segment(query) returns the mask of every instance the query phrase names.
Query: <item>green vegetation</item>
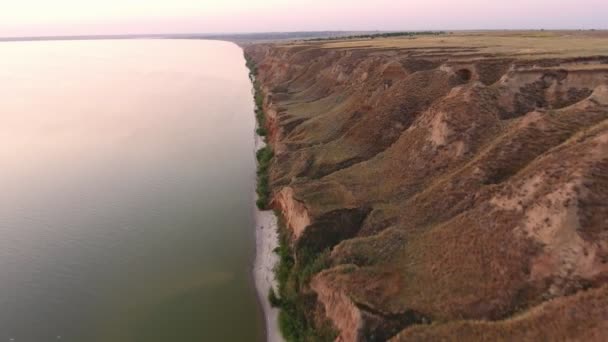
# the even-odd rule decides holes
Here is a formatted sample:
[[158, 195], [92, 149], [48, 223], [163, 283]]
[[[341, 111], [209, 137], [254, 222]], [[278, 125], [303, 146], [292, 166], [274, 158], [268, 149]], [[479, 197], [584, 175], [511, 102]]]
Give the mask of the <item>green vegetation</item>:
[[[319, 253], [314, 253], [306, 248], [298, 250], [298, 261], [294, 257], [294, 251], [290, 248], [288, 232], [282, 220], [279, 212], [275, 213], [279, 219], [279, 228], [280, 244], [275, 251], [279, 256], [279, 262], [275, 268], [275, 275], [278, 282], [278, 293], [270, 289], [267, 297], [272, 306], [280, 308], [279, 319], [279, 326], [282, 334], [287, 341], [333, 341], [338, 335], [328, 322], [320, 327], [315, 325], [313, 315], [315, 311], [316, 299], [309, 289], [310, 280], [316, 274], [329, 266], [329, 250]], [[270, 209], [271, 190], [268, 171], [274, 155], [271, 145], [267, 145], [256, 152], [257, 165], [257, 191], [258, 199], [256, 204], [261, 211]], [[245, 55], [254, 89], [255, 111], [257, 126], [256, 133], [260, 136], [267, 138], [266, 117], [263, 109], [264, 98], [257, 79], [258, 69], [255, 63], [249, 56]]]
[[[257, 171], [257, 185], [256, 190], [258, 197], [256, 204], [260, 210], [268, 210], [270, 205], [271, 190], [270, 186], [268, 173], [270, 164], [274, 156], [274, 153], [271, 147], [268, 145], [257, 151], [256, 156], [258, 166]], [[254, 89], [255, 113], [257, 125], [256, 134], [265, 138], [267, 135], [265, 115], [263, 108], [263, 96], [259, 84], [256, 79], [258, 72], [257, 66], [251, 57], [245, 54], [246, 66], [249, 68], [250, 72], [249, 76], [253, 84]]]
[[258, 127], [256, 131], [260, 136], [265, 137], [267, 136], [267, 131], [265, 127], [266, 123], [265, 116], [265, 114], [262, 108], [263, 107], [257, 107], [257, 105], [256, 106], [256, 111], [255, 109], [256, 118], [258, 125]]
[[305, 253], [301, 253], [304, 251], [300, 251], [300, 254], [305, 254], [307, 259], [306, 261], [301, 263], [304, 265], [301, 269], [298, 279], [299, 281], [300, 287], [307, 286], [313, 276], [330, 266], [329, 261], [330, 251], [331, 250], [327, 249], [319, 254]]
[[255, 112], [258, 127], [257, 131], [259, 136], [265, 137], [267, 136], [266, 125], [266, 117], [263, 108], [263, 96], [257, 81], [254, 81], [254, 98], [256, 107]]
[[252, 81], [253, 81], [256, 76], [257, 76], [258, 72], [257, 66], [253, 60], [249, 55], [245, 54], [246, 65], [247, 67], [250, 71], [249, 76]]
[[265, 128], [261, 127], [260, 127], [256, 129], [256, 134], [262, 137], [266, 137], [267, 135], [267, 130]]
[[387, 38], [408, 36], [409, 37], [419, 36], [436, 35], [443, 35], [447, 33], [443, 31], [415, 31], [413, 32], [390, 32], [373, 34], [357, 35], [345, 36], [341, 36], [325, 38], [320, 38], [310, 39], [306, 41], [321, 41], [340, 40], [363, 39]]
[[260, 136], [264, 137], [268, 134], [265, 127], [266, 125], [265, 114], [263, 108], [264, 102], [264, 98], [259, 83], [256, 78], [258, 74], [257, 66], [253, 60], [247, 55], [245, 54], [246, 64], [250, 71], [249, 76], [252, 82], [254, 89], [255, 112], [258, 128], [256, 131]]
[[268, 170], [274, 154], [270, 146], [265, 146], [265, 147], [257, 151], [256, 156], [258, 164], [257, 175], [257, 185], [256, 192], [257, 190], [258, 199], [256, 203], [258, 208], [261, 210], [268, 210], [271, 192], [269, 181]]
[[268, 298], [268, 299], [270, 303], [273, 308], [277, 308], [281, 306], [281, 301], [279, 297], [276, 294], [273, 288], [272, 287], [269, 289]]
[[279, 286], [279, 299], [274, 301], [281, 310], [279, 314], [279, 326], [282, 334], [287, 341], [333, 341], [338, 335], [328, 322], [320, 327], [315, 325], [313, 315], [315, 311], [316, 299], [309, 289], [309, 284], [313, 275], [329, 267], [329, 250], [316, 255], [305, 249], [299, 249], [297, 261], [289, 243], [289, 234], [280, 213], [275, 213], [279, 219], [279, 246], [275, 251], [279, 257], [279, 262], [275, 268], [275, 273]]

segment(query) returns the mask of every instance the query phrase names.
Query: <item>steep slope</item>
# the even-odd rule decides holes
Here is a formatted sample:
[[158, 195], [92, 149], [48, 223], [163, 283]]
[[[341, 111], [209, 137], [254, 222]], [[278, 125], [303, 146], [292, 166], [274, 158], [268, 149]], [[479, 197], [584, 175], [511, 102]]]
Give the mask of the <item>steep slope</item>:
[[[386, 340], [400, 333], [399, 340], [451, 337], [451, 330], [479, 340], [497, 333], [506, 338], [543, 336], [543, 325], [526, 336], [519, 331], [548, 317], [563, 319], [563, 311], [573, 306], [594, 332], [551, 331], [559, 337], [608, 336], [606, 313], [577, 303], [588, 299], [583, 291], [606, 298], [602, 289], [608, 275], [608, 59], [608, 34], [552, 33], [537, 36], [525, 33], [504, 35], [479, 34], [365, 41], [314, 42], [286, 45], [254, 45], [245, 51], [257, 64], [257, 81], [261, 86], [269, 140], [275, 152], [270, 171], [274, 207], [283, 216], [285, 241], [290, 245], [294, 264], [284, 286], [296, 298], [307, 298], [299, 313], [304, 326], [312, 329], [330, 322], [341, 341]], [[308, 339], [296, 334], [291, 339]]]

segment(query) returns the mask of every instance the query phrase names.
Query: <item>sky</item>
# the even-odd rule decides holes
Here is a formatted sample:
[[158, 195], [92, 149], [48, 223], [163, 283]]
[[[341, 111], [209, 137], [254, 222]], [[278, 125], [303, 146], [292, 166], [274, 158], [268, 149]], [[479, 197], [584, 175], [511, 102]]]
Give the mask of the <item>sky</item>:
[[340, 30], [448, 30], [473, 29], [608, 29], [608, 0], [216, 0], [0, 0], [0, 37], [46, 35], [121, 34], [156, 33], [217, 33]]

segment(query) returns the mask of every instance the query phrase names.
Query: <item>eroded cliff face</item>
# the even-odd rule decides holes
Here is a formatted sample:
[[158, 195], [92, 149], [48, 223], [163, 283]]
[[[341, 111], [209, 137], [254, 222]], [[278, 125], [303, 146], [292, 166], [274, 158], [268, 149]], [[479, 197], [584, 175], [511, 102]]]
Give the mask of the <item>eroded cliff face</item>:
[[[270, 171], [274, 207], [283, 213], [296, 250], [330, 251], [330, 268], [314, 275], [309, 285], [321, 310], [339, 332], [339, 341], [385, 340], [395, 336], [399, 340], [460, 336], [479, 339], [498, 333], [502, 338], [533, 338], [517, 331], [535, 324], [535, 333], [551, 328], [551, 336], [570, 338], [608, 336], [608, 309], [582, 305], [598, 295], [605, 301], [605, 286], [608, 273], [608, 57], [591, 53], [563, 56], [545, 51], [523, 52], [499, 40], [495, 41], [506, 46], [494, 53], [482, 44], [451, 43], [451, 37], [393, 42], [396, 48], [373, 42], [350, 45], [319, 43], [249, 46], [246, 51], [258, 64], [258, 79], [262, 86], [270, 141], [277, 154]], [[587, 330], [573, 335], [568, 326], [543, 326], [539, 317], [560, 317], [562, 310], [577, 310], [573, 319], [584, 319]]]

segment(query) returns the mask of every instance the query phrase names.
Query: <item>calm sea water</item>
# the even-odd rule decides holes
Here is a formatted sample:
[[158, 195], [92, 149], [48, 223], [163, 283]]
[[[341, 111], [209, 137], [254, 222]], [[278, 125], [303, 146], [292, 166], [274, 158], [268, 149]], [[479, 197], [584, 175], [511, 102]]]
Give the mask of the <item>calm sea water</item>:
[[250, 277], [251, 261], [255, 250], [252, 213], [254, 178], [253, 138], [254, 124], [250, 86], [241, 50], [231, 43], [189, 40], [126, 40], [114, 41], [32, 42], [0, 43], [0, 341], [31, 342], [65, 341], [86, 342], [156, 341], [171, 342], [210, 341], [259, 341], [263, 326]]

